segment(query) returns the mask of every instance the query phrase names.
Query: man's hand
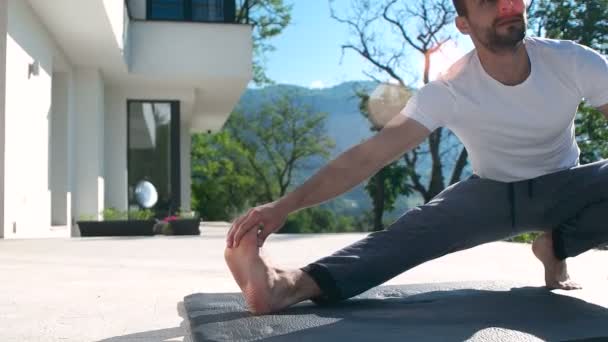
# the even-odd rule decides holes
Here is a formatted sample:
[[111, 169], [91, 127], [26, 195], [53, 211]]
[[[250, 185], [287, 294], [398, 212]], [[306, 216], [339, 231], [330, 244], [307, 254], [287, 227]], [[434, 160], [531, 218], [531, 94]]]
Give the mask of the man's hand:
[[277, 202], [272, 202], [267, 204], [250, 209], [247, 213], [241, 216], [234, 221], [228, 233], [226, 242], [228, 248], [234, 248], [238, 247], [240, 240], [249, 230], [254, 229], [259, 230], [258, 239], [258, 246], [261, 247], [269, 235], [279, 230], [284, 224], [289, 213], [278, 206]]

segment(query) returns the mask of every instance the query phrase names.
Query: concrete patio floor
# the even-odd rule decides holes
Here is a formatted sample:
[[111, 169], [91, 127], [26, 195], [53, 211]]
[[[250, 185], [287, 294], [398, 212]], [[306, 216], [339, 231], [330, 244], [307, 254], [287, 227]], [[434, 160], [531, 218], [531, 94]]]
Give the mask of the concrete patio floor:
[[[0, 240], [0, 341], [110, 341], [114, 342], [135, 341], [189, 341], [188, 323], [184, 319], [183, 301], [186, 296], [196, 293], [225, 293], [239, 291], [223, 261], [224, 237], [227, 229], [226, 225], [216, 224], [204, 227], [201, 237], [89, 238], [23, 240]], [[524, 283], [533, 286], [543, 286], [542, 266], [532, 255], [529, 245], [499, 242], [484, 245], [435, 260], [420, 266], [389, 281], [386, 285], [481, 281], [500, 281]], [[299, 267], [361, 238], [365, 234], [337, 234], [333, 235], [273, 235], [266, 244], [265, 251], [278, 266]], [[555, 291], [608, 308], [608, 251], [590, 251], [570, 261], [571, 276], [585, 286], [583, 290], [571, 292]]]

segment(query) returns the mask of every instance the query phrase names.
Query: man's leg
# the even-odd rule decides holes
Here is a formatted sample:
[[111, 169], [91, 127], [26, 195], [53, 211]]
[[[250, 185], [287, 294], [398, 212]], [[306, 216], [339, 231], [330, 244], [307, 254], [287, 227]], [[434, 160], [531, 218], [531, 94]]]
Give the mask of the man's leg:
[[555, 255], [554, 239], [552, 231], [547, 231], [535, 239], [532, 245], [532, 249], [534, 254], [542, 263], [544, 267], [546, 286], [551, 289], [574, 290], [583, 288], [581, 285], [571, 280], [570, 278], [566, 261], [562, 259], [558, 259]]
[[[318, 303], [338, 301], [355, 295], [382, 283], [414, 266], [449, 253], [468, 248], [487, 242], [503, 239], [521, 232], [514, 228], [513, 193], [522, 193], [508, 184], [472, 177], [447, 188], [428, 203], [410, 210], [385, 230], [372, 233], [365, 238], [329, 256], [298, 270], [280, 270], [271, 266], [268, 261], [260, 257], [255, 232], [247, 233], [238, 248], [226, 249], [226, 261], [252, 312], [260, 314], [278, 311], [303, 300], [311, 299]], [[521, 196], [521, 207], [530, 207], [527, 196]], [[521, 215], [519, 221], [523, 223], [527, 215]], [[515, 187], [523, 189], [523, 183]]]
[[484, 243], [499, 240], [531, 230], [541, 222], [542, 214], [541, 206], [534, 203], [536, 199], [529, 195], [528, 182], [504, 183], [472, 177], [447, 188], [428, 203], [410, 210], [385, 230], [372, 233], [365, 238], [327, 257], [321, 259], [299, 270], [279, 270], [260, 257], [255, 232], [248, 233], [239, 247], [226, 250], [226, 260], [236, 281], [239, 285], [252, 312], [257, 313], [275, 312], [306, 299], [321, 303], [333, 302], [349, 298], [380, 284], [407, 270], [427, 261], [449, 253], [469, 248]]
[[382, 283], [411, 268], [435, 258], [484, 243], [503, 239], [525, 231], [514, 227], [525, 227], [527, 223], [534, 221], [532, 210], [520, 213], [517, 217], [518, 225], [514, 225], [513, 205], [515, 198], [521, 207], [533, 207], [528, 201], [533, 200], [524, 194], [525, 183], [519, 183], [510, 188], [510, 184], [476, 178], [469, 179], [449, 187], [427, 204], [413, 209], [409, 211], [384, 231], [374, 232], [363, 239], [327, 257], [321, 259], [301, 269], [314, 279], [321, 291], [320, 295], [310, 299], [321, 304], [335, 302], [352, 297]]
[[565, 222], [555, 229], [553, 235], [553, 241], [555, 245], [556, 255], [558, 259], [563, 260], [569, 257], [574, 257], [593, 248], [598, 247], [608, 242], [608, 199], [602, 202], [593, 204], [582, 210], [581, 214], [574, 218]]
[[[590, 249], [608, 242], [608, 224], [606, 220], [608, 216], [608, 161], [601, 161], [595, 163], [579, 166], [562, 173], [563, 182], [562, 186], [555, 186], [556, 192], [554, 197], [557, 199], [547, 214], [549, 220], [555, 228], [552, 232], [541, 236], [536, 244], [539, 251], [534, 251], [545, 265], [547, 285], [560, 288], [568, 283], [565, 259], [569, 257], [574, 257]], [[548, 252], [547, 246], [551, 246], [552, 250]]]

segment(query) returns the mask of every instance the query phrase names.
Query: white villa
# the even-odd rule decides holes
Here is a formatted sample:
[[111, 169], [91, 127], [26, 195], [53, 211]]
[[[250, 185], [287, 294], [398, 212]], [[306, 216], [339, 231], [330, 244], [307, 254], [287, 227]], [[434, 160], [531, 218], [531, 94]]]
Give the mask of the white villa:
[[73, 224], [83, 215], [96, 216], [106, 207], [125, 211], [133, 205], [133, 185], [144, 179], [154, 184], [158, 191], [158, 207], [162, 210], [181, 208], [188, 211], [190, 204], [190, 137], [192, 133], [214, 131], [221, 128], [252, 77], [252, 30], [250, 24], [235, 24], [235, 0], [0, 0], [0, 238], [67, 237], [77, 234]]

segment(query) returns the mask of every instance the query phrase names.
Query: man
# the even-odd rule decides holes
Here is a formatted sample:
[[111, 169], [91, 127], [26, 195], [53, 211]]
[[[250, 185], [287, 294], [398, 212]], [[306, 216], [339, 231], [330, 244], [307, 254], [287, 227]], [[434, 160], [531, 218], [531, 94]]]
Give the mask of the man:
[[[543, 230], [544, 234], [535, 241], [532, 250], [544, 265], [546, 287], [570, 290], [580, 287], [569, 279], [565, 260], [608, 241], [608, 229], [604, 224], [608, 209], [608, 160], [582, 166], [578, 164], [579, 150], [575, 140], [573, 123], [577, 107], [582, 99], [600, 109], [608, 118], [608, 62], [595, 51], [572, 42], [525, 37], [527, 23], [524, 0], [453, 0], [458, 13], [456, 24], [459, 31], [470, 36], [476, 48], [456, 63], [436, 81], [430, 83], [415, 94], [404, 109], [375, 136], [343, 153], [296, 190], [275, 202], [257, 207], [235, 220], [227, 236], [226, 261], [252, 312], [258, 314], [274, 312], [306, 299], [321, 303], [343, 300], [378, 285], [419, 264], [446, 254], [534, 230]], [[449, 128], [459, 137], [468, 150], [474, 173], [471, 177], [447, 188], [427, 204], [410, 210], [384, 231], [376, 232], [350, 246], [298, 270], [283, 270], [272, 267], [258, 254], [267, 236], [282, 227], [289, 213], [321, 203], [347, 191], [422, 142], [435, 129], [441, 126]]]

